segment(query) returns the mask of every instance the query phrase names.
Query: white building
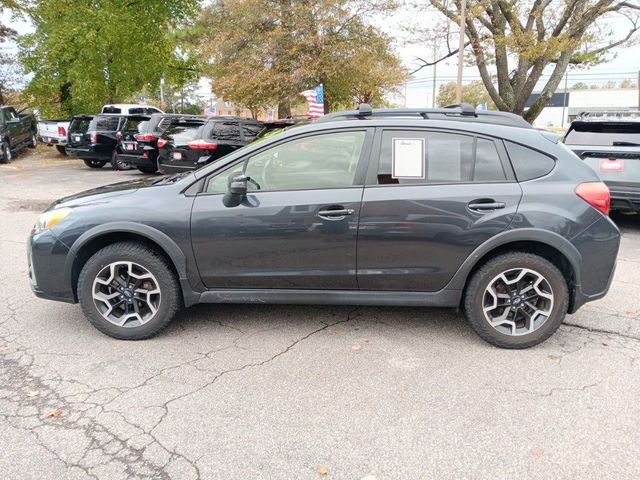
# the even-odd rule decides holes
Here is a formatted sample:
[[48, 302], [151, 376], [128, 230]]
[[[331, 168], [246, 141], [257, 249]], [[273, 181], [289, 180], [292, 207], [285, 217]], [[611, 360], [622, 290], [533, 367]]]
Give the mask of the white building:
[[[588, 90], [571, 90], [565, 95], [564, 91], [556, 93], [534, 122], [534, 126], [541, 128], [553, 127], [566, 128], [577, 115], [584, 111], [613, 111], [636, 110], [640, 109], [640, 94], [638, 89], [590, 89]], [[528, 104], [532, 103], [537, 98], [537, 94], [533, 94]]]

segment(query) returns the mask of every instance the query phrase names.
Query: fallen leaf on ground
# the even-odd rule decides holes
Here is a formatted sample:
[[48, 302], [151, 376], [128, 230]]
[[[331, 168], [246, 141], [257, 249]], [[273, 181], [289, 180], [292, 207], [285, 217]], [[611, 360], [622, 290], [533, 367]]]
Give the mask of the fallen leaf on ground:
[[537, 458], [541, 458], [544, 454], [544, 451], [540, 448], [536, 447], [531, 450], [532, 455]]
[[364, 342], [365, 344], [369, 344], [369, 339], [365, 339]]
[[28, 393], [27, 391], [27, 396], [30, 397], [34, 397], [38, 395], [40, 393], [37, 391], [29, 391]]
[[48, 415], [51, 417], [57, 417], [61, 416], [62, 412], [62, 410], [61, 409], [57, 409], [55, 410]]
[[320, 467], [319, 472], [319, 473], [321, 476], [325, 476], [329, 474], [328, 469], [327, 467]]
[[553, 354], [549, 354], [548, 357], [549, 359], [554, 360], [559, 359], [560, 357], [560, 356]]
[[361, 346], [358, 344], [356, 344], [352, 346], [352, 348], [354, 351], [358, 351], [361, 350]]

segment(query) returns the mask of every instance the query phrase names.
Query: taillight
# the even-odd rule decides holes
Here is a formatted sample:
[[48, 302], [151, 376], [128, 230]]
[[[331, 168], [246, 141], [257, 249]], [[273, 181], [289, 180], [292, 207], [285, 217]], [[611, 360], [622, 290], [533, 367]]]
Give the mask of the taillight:
[[58, 136], [61, 137], [66, 137], [67, 135], [66, 129], [62, 126], [58, 126]]
[[202, 139], [198, 139], [200, 140], [195, 140], [188, 143], [188, 145], [191, 149], [198, 150], [213, 150], [217, 148], [217, 144], [208, 142]]
[[157, 144], [158, 148], [162, 148], [166, 146], [168, 142], [167, 140], [163, 138], [159, 138], [157, 142]]
[[95, 145], [95, 144], [99, 143], [97, 141], [97, 133], [96, 131], [92, 131], [90, 135], [90, 139], [91, 143]]
[[609, 215], [610, 209], [610, 192], [607, 186], [602, 182], [588, 182], [579, 184], [575, 189], [575, 193], [594, 208], [601, 212], [605, 215]]
[[147, 133], [143, 134], [138, 134], [134, 135], [134, 138], [138, 141], [142, 141], [151, 142], [155, 140], [155, 137], [153, 133]]

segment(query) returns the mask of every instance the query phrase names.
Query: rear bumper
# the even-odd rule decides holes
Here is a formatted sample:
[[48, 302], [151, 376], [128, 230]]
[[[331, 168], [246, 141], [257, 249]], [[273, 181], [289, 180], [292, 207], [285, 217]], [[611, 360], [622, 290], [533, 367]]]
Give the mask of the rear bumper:
[[613, 279], [620, 242], [620, 231], [610, 218], [604, 216], [575, 237], [571, 241], [581, 255], [581, 263], [579, 267], [578, 277], [575, 283], [569, 313], [575, 313], [583, 304], [602, 298], [607, 294]]
[[118, 155], [121, 160], [130, 164], [137, 167], [139, 166], [148, 167], [155, 167], [157, 164], [155, 157], [145, 158], [140, 155], [119, 153]]
[[39, 142], [48, 146], [56, 145], [60, 145], [64, 146], [67, 142], [66, 138], [59, 138], [53, 137], [41, 136], [37, 138]]
[[611, 192], [611, 208], [614, 210], [623, 210], [640, 211], [640, 183], [637, 187], [631, 186], [623, 186], [611, 184], [605, 181]]
[[68, 155], [77, 157], [82, 159], [93, 160], [100, 160], [109, 161], [112, 157], [103, 153], [94, 151], [92, 148], [87, 149], [83, 148], [70, 147], [69, 145], [66, 145], [65, 150]]

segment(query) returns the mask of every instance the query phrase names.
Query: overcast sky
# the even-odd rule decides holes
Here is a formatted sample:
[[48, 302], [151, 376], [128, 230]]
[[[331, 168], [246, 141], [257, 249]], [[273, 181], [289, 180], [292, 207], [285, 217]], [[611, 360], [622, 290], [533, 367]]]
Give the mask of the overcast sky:
[[[615, 58], [606, 63], [586, 69], [570, 69], [568, 73], [568, 87], [577, 82], [602, 84], [609, 80], [619, 81], [626, 78], [637, 80], [637, 73], [640, 69], [639, 45], [629, 48], [617, 49]], [[406, 101], [408, 106], [430, 106], [433, 75], [433, 67], [428, 67], [414, 75], [414, 79], [407, 84], [406, 91]], [[431, 59], [433, 55], [431, 45], [406, 45], [396, 49], [407, 66], [412, 70], [416, 67], [415, 56]], [[400, 36], [400, 26], [416, 19], [410, 18], [408, 13], [400, 11], [395, 16], [376, 19], [376, 23], [393, 36]], [[436, 88], [442, 83], [455, 80], [457, 64], [457, 58], [452, 58], [437, 65]], [[2, 23], [9, 25], [20, 33], [29, 32], [33, 28], [28, 22], [12, 19], [10, 14], [5, 9], [0, 15]], [[465, 67], [463, 76], [464, 82], [479, 79], [479, 75], [475, 66]], [[613, 24], [621, 31], [625, 31], [626, 24], [621, 21]], [[6, 51], [16, 51], [9, 45], [3, 45]], [[202, 84], [203, 93], [207, 89], [206, 84]], [[428, 23], [432, 18], [426, 18], [423, 23]]]

